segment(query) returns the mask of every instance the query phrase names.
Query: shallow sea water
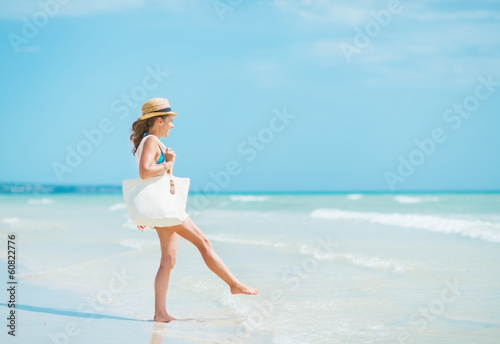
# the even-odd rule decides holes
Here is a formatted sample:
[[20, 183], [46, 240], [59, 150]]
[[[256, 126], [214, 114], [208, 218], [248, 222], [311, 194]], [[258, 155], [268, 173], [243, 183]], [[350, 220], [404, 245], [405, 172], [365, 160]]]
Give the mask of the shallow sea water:
[[[130, 220], [121, 194], [50, 194], [46, 195], [0, 195], [0, 245], [5, 246], [6, 233], [16, 233], [18, 238], [18, 277], [23, 281], [49, 290], [70, 292], [97, 300], [100, 314], [139, 320], [144, 330], [151, 334], [152, 343], [374, 343], [495, 343], [500, 336], [500, 194], [418, 194], [218, 195], [206, 201], [199, 195], [190, 196], [187, 213], [210, 239], [216, 251], [233, 273], [243, 282], [260, 290], [259, 296], [231, 295], [226, 285], [206, 267], [197, 249], [186, 240], [180, 239], [176, 266], [172, 272], [167, 298], [167, 310], [180, 321], [160, 325], [150, 322], [154, 312], [154, 294], [153, 283], [160, 257], [159, 241], [154, 230], [139, 231]], [[64, 300], [66, 309], [77, 309], [79, 301]], [[5, 260], [5, 250], [0, 250], [0, 258]], [[86, 336], [72, 342], [85, 342]], [[44, 306], [41, 297], [37, 306]]]

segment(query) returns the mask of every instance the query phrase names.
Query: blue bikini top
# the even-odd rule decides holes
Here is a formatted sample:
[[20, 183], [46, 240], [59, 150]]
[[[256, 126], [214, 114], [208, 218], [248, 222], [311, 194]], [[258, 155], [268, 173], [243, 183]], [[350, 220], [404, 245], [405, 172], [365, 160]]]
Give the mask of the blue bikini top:
[[[161, 153], [159, 158], [157, 162], [157, 164], [163, 163], [165, 161], [163, 151], [161, 149], [161, 145], [160, 148]], [[143, 138], [148, 135], [153, 135], [147, 132], [145, 134], [144, 132]]]

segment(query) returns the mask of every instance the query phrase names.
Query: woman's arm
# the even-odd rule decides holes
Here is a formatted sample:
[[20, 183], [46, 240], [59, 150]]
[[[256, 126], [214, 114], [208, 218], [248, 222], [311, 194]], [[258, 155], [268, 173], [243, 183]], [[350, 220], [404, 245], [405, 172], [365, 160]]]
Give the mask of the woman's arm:
[[[155, 176], [159, 174], [163, 171], [173, 167], [175, 161], [175, 157], [169, 161], [165, 164], [155, 164], [154, 160], [156, 153], [156, 149], [157, 145], [156, 140], [150, 139], [145, 140], [139, 163], [139, 175], [141, 179], [146, 179]], [[165, 157], [167, 160], [167, 156], [165, 153]]]

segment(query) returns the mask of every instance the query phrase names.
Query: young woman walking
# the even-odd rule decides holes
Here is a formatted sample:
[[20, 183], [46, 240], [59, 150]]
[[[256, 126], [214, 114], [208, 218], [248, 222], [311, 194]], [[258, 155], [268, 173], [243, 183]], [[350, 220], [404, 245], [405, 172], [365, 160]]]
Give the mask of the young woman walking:
[[[168, 314], [166, 307], [166, 297], [171, 271], [175, 264], [179, 237], [184, 238], [196, 246], [207, 266], [225, 282], [227, 283], [232, 294], [242, 294], [257, 295], [259, 291], [243, 284], [232, 274], [215, 252], [209, 240], [184, 211], [181, 224], [167, 227], [154, 227], [158, 235], [161, 249], [161, 262], [154, 282], [155, 296], [155, 310], [154, 321], [167, 322], [177, 319]], [[160, 140], [161, 137], [168, 137], [170, 130], [174, 128], [173, 119], [178, 114], [173, 112], [167, 99], [163, 98], [154, 98], [147, 101], [142, 107], [142, 115], [133, 123], [130, 138], [134, 146], [132, 152], [136, 157], [140, 178], [145, 179], [165, 173], [172, 168], [175, 162], [176, 154], [172, 149], [166, 148]], [[140, 230], [144, 231], [146, 226], [137, 226]]]

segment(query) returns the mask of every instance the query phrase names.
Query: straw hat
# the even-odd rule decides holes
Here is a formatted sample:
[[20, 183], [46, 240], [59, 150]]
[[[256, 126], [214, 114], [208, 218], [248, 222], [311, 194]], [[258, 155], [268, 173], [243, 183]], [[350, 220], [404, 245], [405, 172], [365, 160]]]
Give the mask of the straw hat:
[[151, 117], [162, 115], [168, 115], [177, 116], [177, 113], [172, 112], [168, 99], [164, 98], [154, 98], [145, 102], [142, 107], [142, 116], [139, 117], [140, 121]]

